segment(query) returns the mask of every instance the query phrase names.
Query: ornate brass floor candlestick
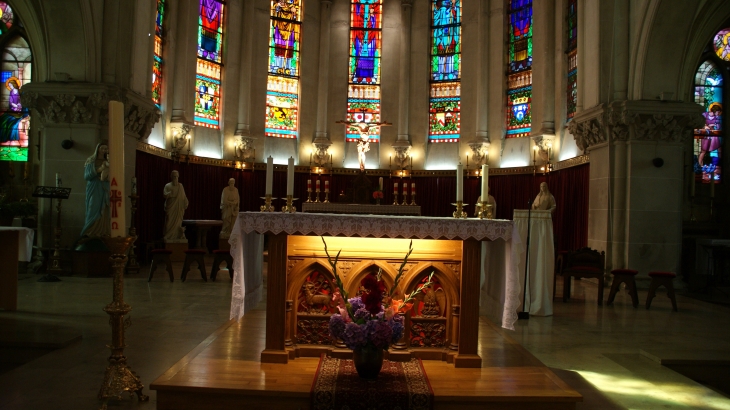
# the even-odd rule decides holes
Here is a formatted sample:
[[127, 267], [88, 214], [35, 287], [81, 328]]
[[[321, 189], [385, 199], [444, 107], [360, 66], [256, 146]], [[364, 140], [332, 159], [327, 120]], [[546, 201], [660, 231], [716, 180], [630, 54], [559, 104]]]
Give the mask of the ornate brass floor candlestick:
[[319, 203], [321, 201], [319, 200], [320, 192], [321, 192], [319, 188], [317, 188], [315, 192], [315, 203]]
[[293, 201], [299, 198], [293, 198], [293, 196], [291, 195], [287, 195], [286, 200], [286, 205], [282, 207], [282, 212], [287, 213], [295, 213], [297, 208], [293, 206]]
[[399, 205], [398, 200], [398, 191], [394, 191], [394, 201], [393, 205]]
[[493, 219], [493, 209], [492, 205], [484, 201], [480, 201], [480, 210], [477, 215], [479, 219]]
[[408, 205], [407, 196], [407, 191], [404, 190], [403, 193], [403, 201], [401, 205]]
[[312, 191], [311, 188], [309, 188], [307, 189], [308, 197], [306, 202], [309, 203], [313, 202], [312, 201], [311, 199], [311, 195]]
[[129, 252], [129, 259], [128, 263], [126, 267], [126, 273], [137, 273], [141, 270], [137, 260], [134, 243], [137, 239], [135, 223], [136, 205], [137, 199], [140, 197], [136, 194], [132, 194], [128, 196], [131, 202], [131, 221], [129, 229], [129, 236], [133, 238], [133, 241], [131, 245], [131, 249]]
[[329, 189], [325, 189], [325, 197], [323, 201], [323, 203], [328, 203], [330, 202], [328, 198], [329, 196]]
[[52, 200], [57, 199], [57, 206], [56, 225], [54, 231], [54, 250], [51, 257], [50, 265], [47, 269], [47, 274], [37, 280], [40, 282], [56, 282], [61, 280], [53, 274], [62, 272], [61, 263], [60, 247], [61, 237], [61, 201], [70, 197], [71, 188], [47, 186], [37, 186], [32, 194], [33, 197], [40, 198], [51, 198], [49, 214], [52, 220]]
[[467, 214], [464, 210], [464, 206], [468, 205], [469, 204], [464, 204], [463, 201], [458, 201], [454, 204], [451, 204], [456, 206], [456, 210], [453, 214], [454, 219], [455, 218], [460, 218], [465, 219], [467, 218]]
[[103, 240], [112, 253], [110, 259], [114, 271], [113, 282], [113, 301], [103, 309], [110, 317], [109, 321], [112, 328], [112, 342], [109, 346], [111, 354], [108, 360], [109, 364], [106, 369], [103, 382], [97, 397], [102, 401], [101, 409], [106, 410], [108, 400], [121, 400], [122, 392], [136, 393], [139, 401], [146, 401], [150, 398], [142, 393], [143, 386], [139, 378], [126, 363], [126, 358], [123, 353], [125, 346], [124, 330], [131, 324], [131, 319], [124, 320], [124, 316], [131, 311], [131, 307], [123, 301], [124, 279], [124, 270], [127, 259], [126, 252], [134, 240], [134, 237], [117, 237], [113, 238], [105, 237]]
[[267, 195], [263, 197], [260, 198], [265, 200], [265, 205], [260, 206], [260, 211], [263, 212], [274, 212], [275, 210], [274, 206], [272, 204], [272, 200], [277, 198], [272, 198], [272, 196], [271, 195]]

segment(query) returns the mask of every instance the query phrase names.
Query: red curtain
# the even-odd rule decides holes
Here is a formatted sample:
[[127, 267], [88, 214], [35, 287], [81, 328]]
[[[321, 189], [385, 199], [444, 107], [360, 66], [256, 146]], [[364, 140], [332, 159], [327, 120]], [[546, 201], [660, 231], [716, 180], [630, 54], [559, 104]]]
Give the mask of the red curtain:
[[[136, 164], [139, 197], [136, 224], [140, 244], [161, 239], [165, 219], [163, 191], [164, 185], [170, 181], [171, 170], [178, 170], [190, 204], [185, 214], [185, 219], [220, 219], [220, 198], [229, 178], [234, 178], [240, 193], [241, 211], [259, 211], [265, 191], [265, 171], [238, 170], [230, 168], [196, 164], [178, 163], [138, 150]], [[587, 226], [589, 166], [588, 164], [552, 172], [547, 175], [509, 175], [489, 176], [490, 192], [497, 201], [497, 219], [512, 219], [513, 209], [527, 209], [528, 202], [536, 197], [541, 182], [546, 181], [557, 202], [554, 224], [557, 250], [573, 250], [587, 245]], [[393, 204], [393, 185], [397, 182], [401, 194], [403, 185], [407, 182], [409, 194], [411, 185], [415, 181], [417, 191], [416, 200], [424, 216], [450, 216], [455, 208], [452, 204], [455, 198], [456, 182], [453, 177], [396, 178], [384, 177], [384, 197], [381, 204]], [[330, 181], [330, 200], [335, 202], [340, 193], [345, 192], [356, 175], [325, 175], [321, 176], [296, 173], [295, 178], [294, 197], [300, 199], [294, 203], [300, 209], [307, 196], [307, 179], [311, 179], [314, 190], [317, 178], [321, 179], [321, 189], [324, 190], [324, 181]], [[464, 197], [469, 215], [473, 215], [475, 202], [480, 193], [480, 179], [474, 176], [465, 178]], [[274, 197], [285, 197], [286, 172], [274, 172]], [[373, 187], [377, 186], [379, 177], [370, 177]], [[284, 200], [278, 200], [273, 203], [279, 210]]]

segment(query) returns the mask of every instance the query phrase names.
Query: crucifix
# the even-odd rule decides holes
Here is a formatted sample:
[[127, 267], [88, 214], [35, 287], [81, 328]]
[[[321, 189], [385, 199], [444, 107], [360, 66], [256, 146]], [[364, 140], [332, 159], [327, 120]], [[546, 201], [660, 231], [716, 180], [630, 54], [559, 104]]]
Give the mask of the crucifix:
[[[359, 132], [360, 138], [357, 143], [358, 159], [361, 172], [365, 171], [365, 162], [366, 154], [369, 150], [369, 131], [376, 127], [393, 125], [392, 123], [384, 122], [365, 122], [366, 116], [366, 109], [362, 109], [362, 117], [361, 121], [349, 121], [341, 120], [335, 122], [347, 125], [349, 127], [354, 128]], [[368, 116], [372, 117], [372, 113]]]

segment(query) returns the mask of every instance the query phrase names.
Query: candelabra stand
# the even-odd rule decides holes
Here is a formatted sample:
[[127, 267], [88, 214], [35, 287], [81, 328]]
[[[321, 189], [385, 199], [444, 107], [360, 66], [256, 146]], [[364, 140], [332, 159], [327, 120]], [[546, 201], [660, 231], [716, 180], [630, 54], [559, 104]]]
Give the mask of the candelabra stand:
[[316, 191], [315, 201], [313, 202], [318, 203], [320, 202], [319, 198], [320, 192], [321, 192], [319, 188], [317, 188]]
[[469, 204], [464, 204], [462, 199], [462, 201], [458, 201], [454, 204], [451, 204], [456, 206], [456, 210], [453, 214], [453, 217], [456, 218], [466, 219], [468, 215], [467, 214], [464, 210], [464, 206], [468, 205]]
[[56, 282], [61, 280], [53, 274], [62, 272], [61, 265], [60, 245], [62, 232], [61, 225], [61, 204], [63, 199], [69, 199], [71, 188], [56, 187], [48, 186], [37, 186], [32, 195], [34, 197], [47, 198], [51, 199], [49, 203], [50, 207], [49, 214], [52, 219], [52, 200], [55, 199], [57, 200], [57, 212], [56, 225], [54, 231], [54, 250], [51, 257], [50, 265], [47, 270], [47, 274], [40, 278], [37, 282]]
[[401, 205], [408, 205], [407, 198], [407, 193], [405, 190], [403, 193], [403, 203], [402, 201]]
[[129, 261], [126, 268], [126, 273], [137, 273], [140, 271], [140, 267], [138, 263], [136, 254], [135, 250], [136, 248], [135, 243], [137, 239], [135, 223], [134, 224], [136, 211], [137, 210], [136, 203], [139, 196], [135, 193], [128, 196], [131, 202], [131, 221], [129, 229], [129, 236], [133, 238], [129, 255]]
[[329, 189], [325, 189], [325, 197], [323, 201], [321, 202], [325, 203], [329, 203], [330, 202], [328, 196], [329, 198]]
[[295, 213], [297, 208], [293, 206], [293, 201], [297, 199], [298, 198], [293, 198], [293, 196], [291, 195], [287, 195], [286, 200], [286, 205], [282, 207], [282, 212], [287, 213]]
[[270, 194], [260, 198], [265, 200], [265, 204], [264, 205], [260, 207], [260, 211], [263, 212], [274, 212], [275, 210], [274, 206], [272, 204], [272, 200], [278, 198], [273, 198]]
[[399, 205], [398, 200], [398, 192], [396, 191], [394, 191], [394, 201], [393, 205]]
[[417, 205], [415, 201], [415, 198], [416, 194], [417, 193], [413, 192], [411, 194], [411, 201], [410, 205], [412, 206], [416, 206]]
[[477, 215], [479, 219], [485, 219], [485, 218], [490, 220], [494, 218], [493, 217], [492, 205], [484, 201], [480, 201], [480, 210]]
[[139, 401], [146, 401], [150, 398], [142, 393], [143, 386], [138, 376], [127, 364], [124, 354], [125, 342], [124, 332], [131, 324], [130, 318], [124, 321], [124, 316], [131, 311], [131, 307], [123, 301], [124, 279], [124, 270], [127, 259], [126, 253], [133, 241], [134, 237], [117, 237], [113, 238], [106, 237], [102, 238], [112, 254], [110, 258], [114, 272], [113, 283], [113, 301], [103, 309], [110, 317], [109, 322], [112, 328], [112, 342], [109, 346], [111, 353], [102, 384], [97, 398], [102, 401], [101, 410], [107, 409], [107, 400], [121, 400], [122, 392], [136, 393]]
[[308, 197], [306, 202], [309, 203], [313, 202], [312, 201], [311, 199], [311, 195], [312, 191], [311, 188], [309, 188], [307, 189]]

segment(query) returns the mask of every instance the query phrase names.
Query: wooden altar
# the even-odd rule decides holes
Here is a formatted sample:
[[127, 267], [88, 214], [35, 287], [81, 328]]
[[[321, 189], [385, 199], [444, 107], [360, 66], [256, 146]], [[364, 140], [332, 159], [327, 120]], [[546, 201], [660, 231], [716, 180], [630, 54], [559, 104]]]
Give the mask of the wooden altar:
[[482, 358], [477, 354], [482, 241], [512, 241], [513, 225], [511, 221], [393, 216], [295, 214], [245, 212], [239, 215], [231, 237], [231, 250], [236, 271], [232, 305], [232, 318], [239, 318], [252, 301], [244, 301], [247, 293], [254, 291], [246, 278], [257, 273], [245, 268], [251, 261], [244, 261], [245, 236], [255, 233], [268, 235], [268, 274], [265, 348], [260, 357], [262, 363], [285, 363], [297, 357], [318, 356], [325, 351], [337, 355], [339, 350], [350, 353], [329, 338], [328, 322], [331, 312], [328, 302], [333, 289], [331, 272], [320, 236], [324, 236], [332, 255], [342, 248], [337, 270], [342, 271], [348, 292], [355, 294], [363, 277], [382, 268], [386, 283], [392, 285], [397, 269], [408, 250], [408, 243], [412, 238], [414, 251], [409, 260], [399, 293], [411, 292], [432, 271], [437, 282], [428, 301], [424, 296], [406, 318], [406, 335], [393, 349], [391, 356], [408, 360], [412, 356], [427, 359], [445, 360], [457, 367], [481, 367]]

